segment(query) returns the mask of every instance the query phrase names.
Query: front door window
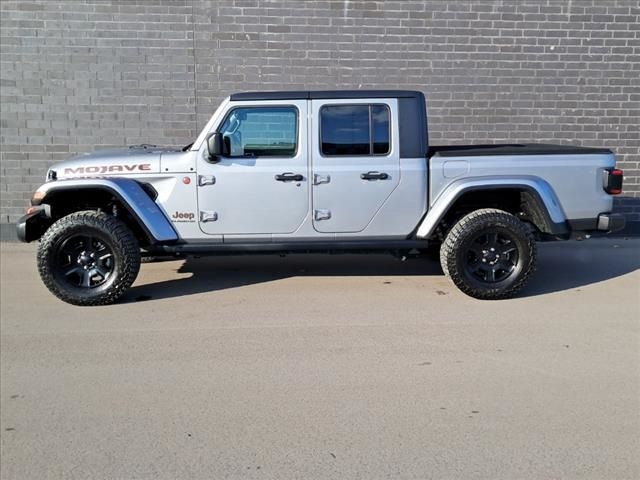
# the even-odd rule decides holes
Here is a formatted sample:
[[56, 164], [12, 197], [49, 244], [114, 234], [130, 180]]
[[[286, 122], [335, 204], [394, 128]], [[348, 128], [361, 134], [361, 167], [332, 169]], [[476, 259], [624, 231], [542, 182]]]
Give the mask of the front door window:
[[294, 157], [297, 150], [297, 109], [293, 107], [242, 107], [231, 110], [220, 129], [225, 147], [229, 157]]

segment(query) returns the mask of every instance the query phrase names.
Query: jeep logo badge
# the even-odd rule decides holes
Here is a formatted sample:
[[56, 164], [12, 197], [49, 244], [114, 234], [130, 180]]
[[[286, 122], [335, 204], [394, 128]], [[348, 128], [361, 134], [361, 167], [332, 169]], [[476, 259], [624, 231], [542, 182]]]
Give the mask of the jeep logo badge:
[[171, 217], [172, 221], [175, 222], [191, 222], [195, 221], [195, 214], [192, 212], [180, 212], [176, 211]]

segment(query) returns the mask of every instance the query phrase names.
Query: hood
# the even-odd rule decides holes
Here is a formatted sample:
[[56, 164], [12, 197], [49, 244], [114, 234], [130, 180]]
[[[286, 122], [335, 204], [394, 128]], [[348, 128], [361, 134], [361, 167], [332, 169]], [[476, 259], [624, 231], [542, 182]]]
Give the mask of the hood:
[[47, 173], [47, 180], [78, 177], [89, 177], [156, 173], [160, 172], [160, 157], [163, 153], [180, 151], [180, 149], [165, 147], [158, 147], [154, 145], [140, 145], [126, 148], [103, 150], [82, 154], [65, 161], [53, 165]]

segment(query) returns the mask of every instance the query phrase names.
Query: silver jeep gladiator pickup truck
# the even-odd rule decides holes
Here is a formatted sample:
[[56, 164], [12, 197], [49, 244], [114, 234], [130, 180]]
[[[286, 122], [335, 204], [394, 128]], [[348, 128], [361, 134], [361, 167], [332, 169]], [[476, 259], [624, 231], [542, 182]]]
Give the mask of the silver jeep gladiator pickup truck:
[[38, 269], [45, 286], [63, 301], [80, 306], [114, 303], [135, 281], [143, 255], [163, 255], [316, 252], [362, 252], [384, 251], [404, 255], [439, 248], [442, 269], [463, 292], [479, 299], [500, 299], [512, 296], [522, 288], [535, 268], [537, 242], [614, 231], [624, 227], [624, 217], [612, 213], [613, 195], [621, 193], [623, 173], [615, 167], [615, 157], [609, 149], [535, 144], [456, 146], [429, 146], [424, 94], [416, 91], [297, 91], [236, 93], [224, 100], [195, 141], [181, 150], [143, 145], [82, 155], [50, 167], [45, 183], [34, 193], [28, 213], [18, 222], [18, 237], [25, 242], [40, 240], [37, 256]]

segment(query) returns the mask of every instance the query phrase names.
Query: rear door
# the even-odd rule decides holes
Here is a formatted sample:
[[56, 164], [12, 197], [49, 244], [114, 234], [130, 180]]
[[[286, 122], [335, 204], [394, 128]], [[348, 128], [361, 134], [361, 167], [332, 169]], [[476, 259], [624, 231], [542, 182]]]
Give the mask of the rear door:
[[240, 235], [262, 235], [293, 233], [303, 222], [309, 210], [308, 157], [307, 148], [307, 100], [292, 101], [264, 101], [259, 103], [239, 102], [229, 108], [217, 129], [222, 135], [229, 154], [219, 158], [216, 163], [211, 163], [202, 154], [198, 161], [198, 198], [201, 230], [207, 234]]
[[319, 232], [332, 233], [354, 233], [363, 231], [399, 183], [400, 170], [396, 99], [359, 99], [355, 100], [311, 100], [312, 120], [312, 201], [314, 229]]

